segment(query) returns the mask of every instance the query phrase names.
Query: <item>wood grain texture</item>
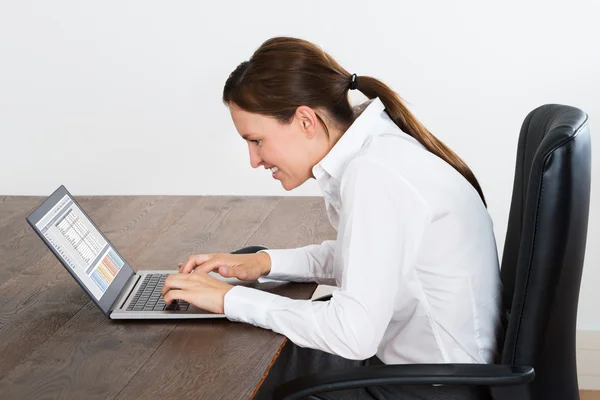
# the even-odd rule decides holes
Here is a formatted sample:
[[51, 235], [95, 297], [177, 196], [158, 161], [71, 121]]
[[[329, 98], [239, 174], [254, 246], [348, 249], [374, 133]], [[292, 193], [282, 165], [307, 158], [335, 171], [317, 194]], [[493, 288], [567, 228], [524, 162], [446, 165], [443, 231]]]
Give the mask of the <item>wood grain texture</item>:
[[281, 249], [292, 248], [312, 244], [318, 244], [325, 240], [335, 239], [336, 232], [329, 222], [326, 214], [323, 197], [285, 197], [281, 201], [249, 241], [248, 245], [262, 245], [274, 249]]
[[[179, 323], [171, 321], [110, 321], [104, 317], [31, 229], [20, 246], [5, 249], [2, 254], [8, 258], [25, 255], [27, 268], [10, 272], [8, 281], [0, 287], [0, 333], [4, 336], [0, 348], [0, 392], [3, 398], [113, 398], [120, 393], [120, 398], [139, 397], [137, 391], [128, 391], [128, 381], [133, 385], [149, 371], [148, 381], [141, 380], [143, 387], [152, 382], [160, 382], [165, 370], [185, 374], [182, 366], [203, 371], [191, 390], [199, 392], [212, 385], [207, 371], [228, 371], [227, 359], [237, 365], [240, 357], [259, 372], [239, 382], [241, 386], [229, 384], [216, 390], [224, 390], [224, 398], [236, 398], [240, 388], [248, 387], [250, 392], [272, 357], [261, 349], [262, 343], [282, 342], [283, 338], [268, 331], [227, 321], [197, 321], [181, 323], [181, 329], [174, 329]], [[244, 246], [280, 202], [281, 198], [191, 197], [154, 197], [109, 197], [84, 200], [92, 203], [83, 206], [115, 246], [135, 269], [168, 268], [193, 253], [228, 251]], [[296, 298], [308, 298], [313, 289], [307, 285], [295, 284], [272, 288], [272, 290]], [[39, 243], [43, 247], [34, 257], [18, 250]], [[2, 264], [1, 273], [10, 268], [7, 264]], [[207, 348], [207, 338], [212, 338], [212, 347]], [[189, 355], [203, 353], [207, 356], [193, 357]], [[151, 390], [146, 397], [156, 397]], [[162, 368], [155, 369], [156, 361]], [[179, 381], [179, 386], [190, 387]]]

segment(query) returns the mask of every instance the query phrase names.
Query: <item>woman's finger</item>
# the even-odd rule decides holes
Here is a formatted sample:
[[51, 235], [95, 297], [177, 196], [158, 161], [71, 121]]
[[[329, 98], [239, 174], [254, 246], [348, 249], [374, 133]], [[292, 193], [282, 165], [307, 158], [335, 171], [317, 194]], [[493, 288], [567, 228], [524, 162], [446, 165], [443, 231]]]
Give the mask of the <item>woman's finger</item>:
[[197, 270], [206, 273], [208, 273], [217, 269], [222, 266], [228, 266], [232, 263], [225, 260], [218, 256], [215, 256], [201, 265], [201, 266], [197, 267]]
[[214, 256], [211, 254], [201, 254], [189, 256], [186, 261], [180, 269], [180, 273], [189, 273], [198, 266], [201, 265]]
[[170, 290], [175, 290], [188, 289], [192, 287], [196, 284], [193, 278], [196, 275], [176, 274], [170, 274], [165, 281], [162, 288], [161, 293], [164, 298], [166, 293]]
[[164, 300], [166, 304], [170, 304], [172, 301], [177, 300], [182, 300], [192, 304], [193, 293], [191, 291], [185, 290], [171, 290], [164, 296]]
[[232, 277], [236, 278], [240, 280], [247, 280], [249, 275], [247, 267], [246, 268], [242, 267], [240, 268], [239, 269], [237, 265], [230, 265], [232, 266], [227, 266], [219, 268], [219, 273], [224, 277]]

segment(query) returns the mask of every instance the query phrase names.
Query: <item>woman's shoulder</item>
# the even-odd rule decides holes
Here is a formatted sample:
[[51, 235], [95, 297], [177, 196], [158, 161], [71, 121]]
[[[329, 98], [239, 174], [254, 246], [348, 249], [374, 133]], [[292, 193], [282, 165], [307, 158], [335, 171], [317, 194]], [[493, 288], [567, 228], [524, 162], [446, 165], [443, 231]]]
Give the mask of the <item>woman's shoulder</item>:
[[419, 198], [417, 189], [412, 182], [413, 179], [407, 168], [387, 159], [382, 157], [377, 153], [365, 151], [358, 154], [349, 161], [342, 175], [340, 183], [341, 190], [351, 182], [356, 190], [382, 193], [392, 190], [397, 192], [400, 188], [402, 192], [413, 191]]
[[420, 191], [418, 187], [414, 185], [411, 179], [403, 174], [401, 170], [393, 170], [378, 158], [368, 153], [352, 158], [344, 171], [340, 185], [340, 199], [343, 206], [346, 202], [355, 203], [356, 197], [370, 200], [360, 202], [363, 206], [388, 207], [393, 203], [395, 212], [402, 212], [402, 210], [411, 210], [411, 214], [423, 221], [429, 221], [431, 217], [431, 208], [427, 200]]

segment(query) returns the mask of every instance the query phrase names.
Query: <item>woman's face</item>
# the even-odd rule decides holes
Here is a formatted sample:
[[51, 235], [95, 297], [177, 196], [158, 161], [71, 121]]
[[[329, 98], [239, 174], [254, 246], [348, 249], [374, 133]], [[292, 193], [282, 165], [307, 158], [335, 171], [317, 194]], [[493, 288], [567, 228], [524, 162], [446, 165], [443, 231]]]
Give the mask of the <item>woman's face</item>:
[[311, 108], [304, 106], [298, 107], [291, 123], [283, 124], [271, 117], [248, 112], [241, 109], [232, 103], [229, 108], [236, 130], [246, 140], [249, 150], [251, 167], [256, 168], [263, 167], [269, 171], [275, 179], [280, 181], [284, 189], [291, 190], [301, 185], [313, 176], [312, 169], [328, 152], [327, 137], [314, 112]]

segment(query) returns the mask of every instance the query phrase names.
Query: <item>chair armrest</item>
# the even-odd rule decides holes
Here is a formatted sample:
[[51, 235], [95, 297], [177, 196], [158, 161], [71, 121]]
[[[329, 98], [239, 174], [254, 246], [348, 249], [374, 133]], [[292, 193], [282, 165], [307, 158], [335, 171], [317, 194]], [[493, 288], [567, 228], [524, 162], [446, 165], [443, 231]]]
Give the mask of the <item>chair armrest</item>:
[[517, 367], [506, 365], [484, 364], [403, 364], [401, 365], [381, 365], [360, 367], [330, 371], [322, 373], [307, 375], [285, 383], [277, 387], [274, 393], [274, 398], [284, 400], [295, 400], [319, 393], [333, 391], [371, 386], [388, 385], [431, 385], [436, 384], [501, 386], [526, 384], [534, 379], [534, 371], [532, 367]]
[[262, 246], [248, 246], [231, 252], [231, 254], [247, 254], [256, 253], [261, 250], [267, 250], [267, 248]]

